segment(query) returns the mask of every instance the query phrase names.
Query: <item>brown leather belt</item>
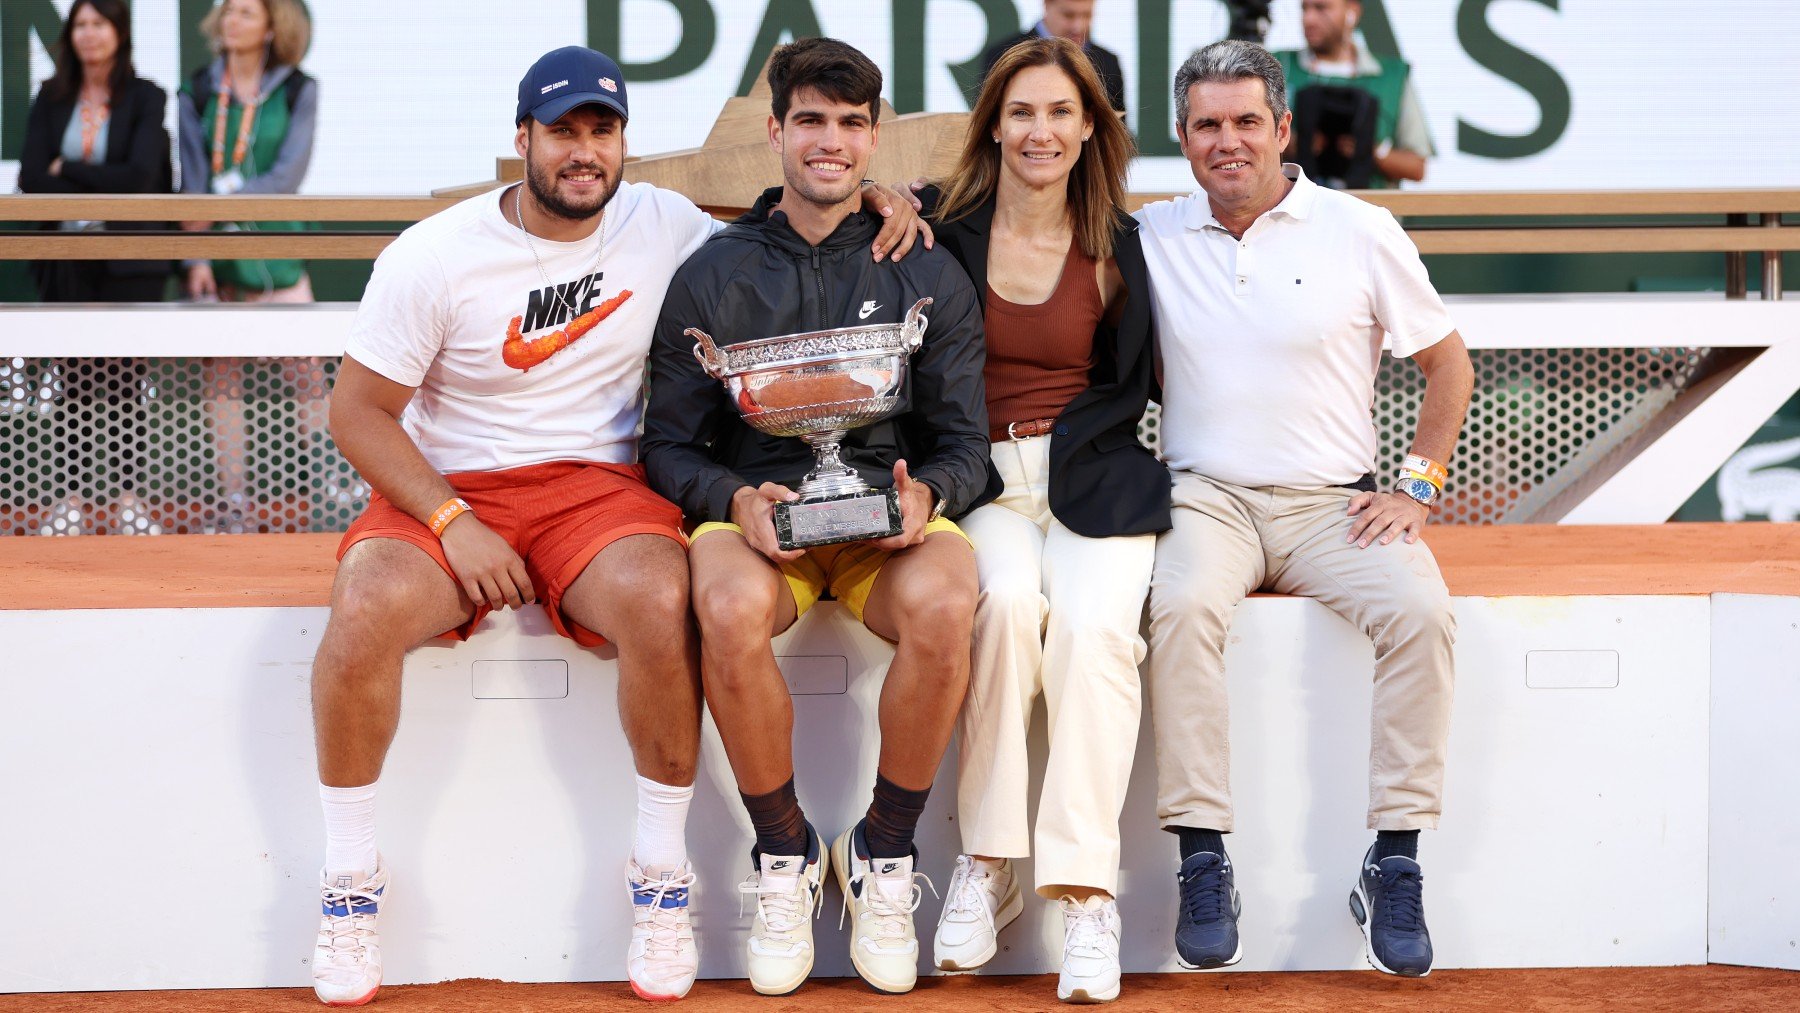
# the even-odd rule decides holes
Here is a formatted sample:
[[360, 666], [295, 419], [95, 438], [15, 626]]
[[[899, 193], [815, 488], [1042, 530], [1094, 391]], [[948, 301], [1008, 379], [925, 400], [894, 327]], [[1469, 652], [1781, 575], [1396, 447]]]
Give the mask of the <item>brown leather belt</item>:
[[[1056, 421], [1053, 417], [1035, 420], [1011, 423], [1003, 430], [1003, 437], [1016, 441], [1049, 434], [1053, 431]], [[993, 442], [998, 442], [1001, 437], [995, 437]]]

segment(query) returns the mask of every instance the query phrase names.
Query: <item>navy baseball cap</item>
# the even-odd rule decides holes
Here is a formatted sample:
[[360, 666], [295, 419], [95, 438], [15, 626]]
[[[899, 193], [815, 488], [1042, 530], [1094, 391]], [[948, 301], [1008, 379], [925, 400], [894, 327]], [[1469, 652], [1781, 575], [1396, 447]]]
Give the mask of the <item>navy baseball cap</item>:
[[526, 73], [519, 84], [515, 124], [522, 122], [528, 115], [545, 125], [552, 124], [572, 109], [585, 104], [598, 104], [613, 110], [624, 120], [629, 119], [625, 80], [614, 59], [594, 50], [577, 45], [551, 51], [539, 58]]

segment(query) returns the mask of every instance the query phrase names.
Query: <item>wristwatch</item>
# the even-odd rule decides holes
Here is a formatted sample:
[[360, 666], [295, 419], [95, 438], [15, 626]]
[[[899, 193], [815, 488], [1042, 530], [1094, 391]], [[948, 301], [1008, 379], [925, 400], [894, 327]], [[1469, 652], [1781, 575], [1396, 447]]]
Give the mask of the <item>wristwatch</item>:
[[939, 491], [928, 483], [923, 483], [931, 492], [934, 503], [931, 511], [928, 516], [928, 523], [940, 520], [944, 515], [947, 505], [947, 501]]
[[1401, 479], [1393, 490], [1396, 493], [1412, 499], [1428, 508], [1432, 507], [1439, 494], [1438, 488], [1430, 482], [1422, 478], [1412, 477]]

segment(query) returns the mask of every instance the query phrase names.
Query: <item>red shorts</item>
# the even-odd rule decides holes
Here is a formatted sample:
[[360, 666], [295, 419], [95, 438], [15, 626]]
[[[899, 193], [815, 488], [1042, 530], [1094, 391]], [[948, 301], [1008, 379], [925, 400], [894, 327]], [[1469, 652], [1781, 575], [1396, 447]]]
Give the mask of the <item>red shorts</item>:
[[[564, 593], [600, 551], [619, 538], [640, 534], [664, 535], [686, 546], [680, 509], [648, 488], [642, 465], [554, 462], [493, 472], [470, 472], [447, 476], [447, 480], [483, 523], [500, 535], [524, 561], [528, 576], [556, 632], [584, 646], [601, 646], [606, 639], [563, 616], [559, 604]], [[353, 545], [368, 538], [393, 538], [413, 544], [430, 555], [453, 580], [458, 579], [429, 528], [375, 492], [368, 507], [343, 536], [336, 556], [340, 561]], [[479, 605], [468, 622], [442, 635], [465, 640], [491, 609]]]

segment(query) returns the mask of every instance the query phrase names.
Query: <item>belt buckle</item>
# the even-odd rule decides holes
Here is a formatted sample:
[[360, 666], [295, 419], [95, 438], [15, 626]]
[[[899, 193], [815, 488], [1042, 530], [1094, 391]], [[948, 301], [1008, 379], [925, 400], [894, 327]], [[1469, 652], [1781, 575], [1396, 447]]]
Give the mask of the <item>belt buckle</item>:
[[[1006, 431], [1008, 436], [1012, 441], [1017, 442], [1030, 437], [1020, 435], [1015, 432], [1015, 428], [1022, 424], [1019, 422], [1008, 423]], [[1037, 421], [1033, 420], [1022, 423], [1026, 425], [1036, 425]]]

